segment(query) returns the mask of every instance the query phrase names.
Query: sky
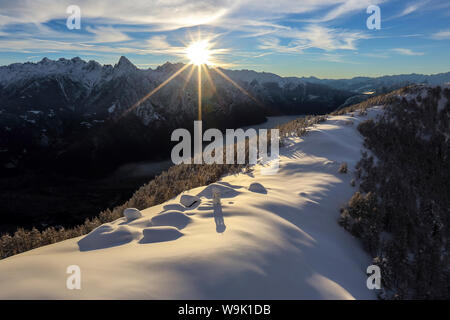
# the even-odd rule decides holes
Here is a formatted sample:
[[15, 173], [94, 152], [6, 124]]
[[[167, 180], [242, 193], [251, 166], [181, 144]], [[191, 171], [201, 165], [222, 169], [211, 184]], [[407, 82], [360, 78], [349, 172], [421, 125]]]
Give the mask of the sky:
[[[212, 60], [216, 65], [232, 69], [246, 69], [276, 73], [282, 76], [313, 76], [321, 78], [348, 78], [356, 76], [375, 76], [411, 73], [431, 74], [450, 71], [450, 0], [282, 0], [272, 1], [250, 0], [129, 0], [57, 0], [0, 0], [0, 66], [18, 62], [36, 62], [45, 57], [52, 59], [80, 57], [85, 60], [95, 60], [103, 64], [115, 64], [122, 54], [140, 68], [154, 68], [166, 62], [188, 62], [185, 53], [186, 46], [197, 40], [208, 40], [211, 47]], [[380, 28], [368, 28], [366, 20], [372, 21], [373, 10], [368, 10], [368, 6], [378, 6], [380, 14]], [[80, 28], [68, 28], [67, 20], [71, 26], [75, 21], [70, 5], [76, 5], [80, 10]]]

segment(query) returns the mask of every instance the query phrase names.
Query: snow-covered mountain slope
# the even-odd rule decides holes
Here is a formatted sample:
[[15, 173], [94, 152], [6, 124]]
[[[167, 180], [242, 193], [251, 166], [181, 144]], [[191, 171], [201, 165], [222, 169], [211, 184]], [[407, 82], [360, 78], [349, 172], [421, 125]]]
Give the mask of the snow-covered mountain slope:
[[[185, 65], [180, 63], [172, 64], [168, 62], [154, 70], [150, 69], [139, 69], [126, 58], [122, 56], [116, 65], [101, 65], [94, 61], [85, 62], [79, 58], [67, 59], [62, 58], [56, 61], [45, 58], [37, 63], [19, 63], [0, 67], [0, 97], [2, 101], [1, 107], [10, 112], [17, 109], [33, 107], [43, 111], [49, 108], [67, 108], [84, 113], [97, 113], [101, 116], [108, 116], [112, 113], [120, 113], [132, 106], [141, 98], [170, 77]], [[304, 112], [303, 105], [310, 100], [309, 95], [317, 95], [317, 90], [322, 93], [318, 95], [324, 108], [332, 109], [338, 106], [336, 95], [344, 95], [337, 100], [344, 100], [352, 94], [343, 93], [321, 85], [310, 88], [305, 81], [295, 78], [283, 78], [274, 74], [247, 70], [235, 71], [222, 69], [222, 71], [251, 94], [273, 112], [279, 112], [288, 107], [290, 112], [299, 114]], [[140, 109], [150, 109], [153, 114], [157, 114], [156, 105], [175, 113], [190, 111], [195, 105], [196, 76], [192, 77], [190, 83], [186, 83], [191, 73], [189, 69], [171, 81], [170, 85], [147, 101], [143, 102], [134, 113], [139, 116]], [[224, 104], [217, 100], [215, 103], [227, 108], [231, 105], [237, 105], [250, 102], [248, 95], [243, 94], [240, 90], [222, 78], [209, 67], [209, 77], [205, 77], [203, 83], [206, 96], [211, 89], [209, 79], [213, 79], [215, 90], [219, 90]], [[290, 92], [294, 99], [282, 99], [281, 91], [285, 94]], [[113, 112], [107, 112], [113, 104], [117, 107]], [[267, 84], [271, 85], [270, 91], [266, 89]], [[313, 102], [317, 109], [321, 106]], [[53, 80], [56, 85], [48, 84]], [[46, 96], [43, 102], [42, 95]]]
[[[372, 108], [366, 116], [356, 115], [330, 116], [328, 120], [309, 129], [309, 133], [302, 138], [289, 138], [285, 146], [280, 149], [280, 169], [276, 175], [262, 175], [258, 164], [253, 172], [223, 177], [218, 183], [188, 191], [167, 202], [142, 211], [142, 217], [130, 222], [123, 218], [99, 227], [88, 235], [30, 251], [0, 261], [0, 299], [40, 298], [45, 299], [130, 299], [374, 299], [377, 295], [366, 287], [366, 269], [371, 263], [369, 256], [364, 252], [359, 242], [338, 225], [339, 208], [347, 202], [355, 190], [350, 184], [353, 175], [338, 172], [340, 165], [346, 161], [350, 173], [361, 156], [362, 138], [356, 128], [359, 123], [382, 112], [380, 108]], [[81, 290], [66, 290], [67, 266], [78, 265], [81, 269]], [[199, 197], [200, 201], [188, 208], [180, 204], [188, 195]], [[212, 200], [212, 188], [219, 188], [221, 195], [221, 204], [214, 204]]]

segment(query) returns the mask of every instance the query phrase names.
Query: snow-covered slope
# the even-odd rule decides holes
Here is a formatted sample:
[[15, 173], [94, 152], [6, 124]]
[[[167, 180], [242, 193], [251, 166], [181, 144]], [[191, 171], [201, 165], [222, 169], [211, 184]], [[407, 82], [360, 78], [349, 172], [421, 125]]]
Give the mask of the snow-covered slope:
[[[44, 247], [0, 261], [0, 298], [87, 299], [104, 298], [139, 299], [373, 299], [377, 296], [366, 287], [366, 267], [372, 263], [358, 241], [338, 225], [339, 208], [348, 201], [355, 190], [350, 184], [353, 175], [337, 172], [341, 163], [347, 161], [350, 173], [361, 156], [362, 138], [356, 130], [358, 123], [382, 111], [375, 107], [365, 116], [354, 115], [334, 116], [310, 129], [304, 138], [290, 138], [280, 152], [280, 169], [276, 175], [261, 175], [258, 165], [252, 173], [228, 176], [211, 185], [190, 190], [167, 202], [142, 211], [142, 217], [130, 222], [123, 218], [98, 228], [86, 236]], [[66, 290], [66, 268], [72, 264], [81, 267], [82, 290]], [[187, 195], [196, 196], [202, 201], [189, 208], [182, 206], [179, 200]], [[222, 198], [220, 206], [212, 202], [212, 188], [219, 188]]]

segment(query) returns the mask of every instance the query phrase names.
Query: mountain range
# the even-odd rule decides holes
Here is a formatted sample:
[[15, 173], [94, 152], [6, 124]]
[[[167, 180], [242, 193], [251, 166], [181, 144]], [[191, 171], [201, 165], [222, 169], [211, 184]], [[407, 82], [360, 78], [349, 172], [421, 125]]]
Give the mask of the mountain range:
[[[102, 65], [94, 61], [86, 62], [79, 58], [52, 60], [45, 58], [37, 63], [18, 63], [0, 67], [0, 170], [11, 172], [18, 169], [61, 170], [65, 172], [90, 174], [108, 172], [125, 162], [164, 158], [171, 148], [170, 135], [175, 128], [184, 127], [192, 130], [192, 124], [197, 115], [197, 71], [180, 63], [167, 63], [154, 69], [139, 69], [125, 57], [121, 57], [116, 65]], [[323, 114], [344, 106], [361, 101], [374, 94], [393, 89], [406, 84], [427, 82], [431, 84], [450, 81], [450, 73], [429, 76], [419, 75], [407, 75], [376, 78], [357, 78], [346, 80], [324, 80], [312, 78], [281, 77], [275, 74], [248, 70], [225, 70], [206, 67], [202, 79], [202, 97], [204, 128], [214, 127], [219, 129], [232, 128], [263, 122], [268, 115], [298, 114]], [[137, 102], [182, 68], [186, 68], [148, 99], [136, 106]]]

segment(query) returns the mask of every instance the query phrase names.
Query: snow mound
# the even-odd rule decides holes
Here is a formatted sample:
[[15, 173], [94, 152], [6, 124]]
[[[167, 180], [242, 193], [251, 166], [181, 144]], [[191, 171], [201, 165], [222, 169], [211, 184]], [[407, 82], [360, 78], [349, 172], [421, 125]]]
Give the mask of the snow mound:
[[143, 233], [144, 237], [139, 242], [143, 244], [148, 243], [153, 243], [170, 241], [175, 240], [179, 238], [184, 235], [177, 228], [169, 226], [165, 226], [163, 227], [151, 227], [143, 229]]
[[123, 213], [125, 218], [129, 222], [139, 218], [143, 216], [142, 215], [140, 211], [138, 209], [134, 208], [126, 208]]
[[111, 224], [105, 224], [97, 228], [80, 240], [79, 239], [78, 244], [80, 251], [86, 251], [102, 249], [123, 245], [128, 243], [141, 237], [141, 233], [135, 229], [125, 225], [121, 225], [117, 227]]
[[198, 197], [189, 195], [182, 195], [180, 199], [180, 203], [185, 207], [188, 208], [192, 207], [196, 204], [199, 204], [201, 201]]
[[248, 189], [248, 190], [252, 192], [264, 194], [267, 194], [267, 190], [266, 189], [262, 184], [256, 182], [251, 184], [250, 185]]
[[220, 197], [223, 198], [233, 198], [237, 196], [242, 192], [236, 190], [242, 188], [241, 186], [231, 185], [230, 183], [224, 182], [218, 182], [210, 185], [203, 189], [197, 196], [201, 198], [202, 197], [206, 198], [207, 199], [213, 199], [213, 191], [216, 190], [220, 193]]
[[150, 224], [152, 226], [170, 226], [174, 227], [178, 229], [182, 229], [192, 221], [192, 219], [187, 216], [183, 213], [178, 211], [168, 211], [170, 212], [165, 212], [155, 216], [151, 219]]

